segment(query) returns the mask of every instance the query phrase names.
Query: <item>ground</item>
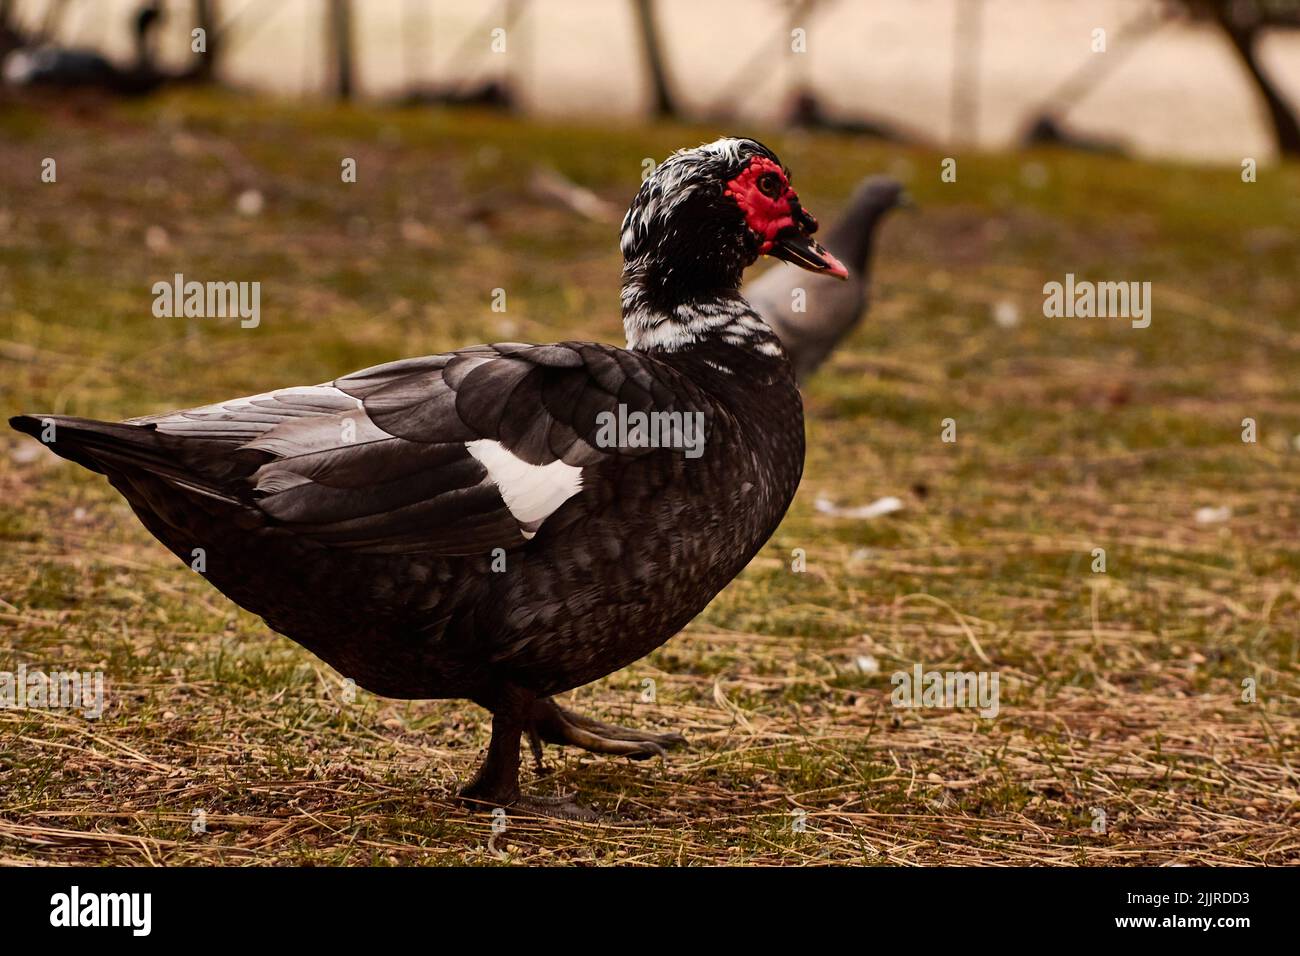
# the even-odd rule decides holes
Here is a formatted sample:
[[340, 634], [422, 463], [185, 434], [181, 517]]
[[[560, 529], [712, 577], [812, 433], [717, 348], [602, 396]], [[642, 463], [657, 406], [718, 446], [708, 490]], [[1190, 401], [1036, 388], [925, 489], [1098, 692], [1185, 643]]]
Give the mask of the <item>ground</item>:
[[[691, 743], [662, 762], [636, 763], [550, 749], [547, 774], [524, 773], [530, 792], [571, 792], [603, 813], [598, 824], [511, 819], [504, 833], [450, 800], [487, 745], [486, 715], [462, 702], [399, 702], [347, 690], [338, 674], [225, 599], [153, 541], [101, 478], [57, 459], [23, 436], [0, 437], [0, 668], [103, 670], [109, 706], [97, 722], [64, 710], [0, 710], [0, 863], [1082, 864], [1296, 863], [1300, 858], [1298, 776], [1300, 449], [1300, 168], [1202, 169], [1060, 153], [977, 155], [745, 129], [778, 149], [810, 210], [831, 219], [861, 175], [884, 171], [906, 179], [920, 212], [894, 216], [881, 235], [872, 313], [806, 389], [809, 449], [803, 485], [783, 525], [752, 564], [687, 630], [649, 658], [567, 696], [571, 707], [610, 721], [684, 732]], [[623, 208], [639, 181], [643, 160], [718, 136], [714, 127], [523, 124], [476, 113], [316, 108], [189, 92], [144, 105], [0, 105], [0, 406], [115, 419], [323, 379], [381, 361], [492, 340], [621, 339], [616, 224], [590, 221], [540, 199], [529, 186], [535, 167], [552, 167]], [[261, 324], [153, 317], [151, 286], [178, 271], [190, 279], [261, 280]], [[1043, 317], [1043, 285], [1066, 277], [1153, 282], [1153, 322]], [[892, 707], [892, 673], [923, 669], [997, 672], [999, 713]], [[892, 494], [904, 509], [867, 521], [830, 513], [818, 499], [852, 508]], [[957, 158], [957, 181], [940, 181], [944, 156]], [[340, 181], [343, 158], [357, 160], [357, 183]], [[57, 183], [40, 182], [44, 158], [56, 159]], [[505, 289], [506, 312], [492, 311], [493, 289]]]

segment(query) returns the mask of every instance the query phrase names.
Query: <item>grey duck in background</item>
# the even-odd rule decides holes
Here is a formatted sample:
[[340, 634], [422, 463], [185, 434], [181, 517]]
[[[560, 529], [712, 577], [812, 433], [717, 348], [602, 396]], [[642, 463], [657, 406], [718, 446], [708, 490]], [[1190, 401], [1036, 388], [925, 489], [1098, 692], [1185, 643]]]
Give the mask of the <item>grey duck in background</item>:
[[[571, 713], [550, 698], [635, 662], [678, 632], [743, 568], [774, 531], [796, 492], [804, 459], [803, 406], [781, 343], [740, 294], [742, 272], [764, 253], [843, 279], [846, 269], [810, 237], [816, 228], [772, 151], [750, 139], [725, 139], [671, 156], [642, 184], [622, 224], [623, 310], [628, 349], [589, 343], [483, 345], [373, 367], [318, 386], [289, 388], [184, 411], [111, 423], [57, 415], [24, 415], [9, 420], [13, 428], [44, 439], [55, 453], [107, 476], [149, 530], [188, 566], [203, 548], [206, 578], [223, 593], [369, 690], [395, 698], [467, 698], [493, 713], [488, 756], [461, 796], [471, 802], [575, 815], [584, 812], [569, 802], [522, 798], [518, 778], [522, 735], [540, 752], [542, 741], [637, 758], [651, 757], [683, 739], [612, 726]], [[611, 438], [603, 429], [619, 413], [687, 413], [702, 426], [702, 453]]]
[[[824, 245], [848, 267], [849, 281], [843, 284], [811, 283], [794, 270], [778, 264], [744, 288], [746, 298], [778, 334], [800, 381], [805, 381], [861, 319], [868, 303], [873, 245], [879, 223], [891, 209], [911, 204], [900, 182], [886, 176], [873, 176], [861, 181], [841, 219], [826, 230]], [[792, 293], [798, 288], [805, 290], [804, 312], [795, 312]]]

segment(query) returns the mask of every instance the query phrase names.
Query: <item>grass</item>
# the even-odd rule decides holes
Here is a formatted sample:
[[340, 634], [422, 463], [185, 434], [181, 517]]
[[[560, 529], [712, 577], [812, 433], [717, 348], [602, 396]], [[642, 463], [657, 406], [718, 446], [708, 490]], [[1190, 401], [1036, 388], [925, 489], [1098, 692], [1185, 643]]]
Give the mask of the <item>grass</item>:
[[[939, 181], [940, 152], [758, 130], [792, 168], [807, 206], [830, 219], [861, 175], [885, 170], [905, 178], [923, 211], [892, 218], [881, 236], [872, 314], [806, 389], [809, 447], [804, 483], [787, 519], [757, 559], [684, 633], [645, 660], [570, 695], [575, 708], [609, 720], [685, 731], [692, 744], [663, 763], [635, 764], [552, 749], [547, 776], [525, 773], [533, 792], [572, 791], [605, 814], [601, 824], [513, 820], [504, 834], [449, 800], [486, 746], [487, 720], [471, 704], [350, 697], [335, 673], [176, 565], [102, 480], [13, 435], [0, 440], [0, 667], [105, 671], [109, 706], [98, 722], [61, 710], [0, 710], [0, 861], [9, 863], [228, 864], [686, 863], [691, 864], [1280, 864], [1300, 861], [1297, 785], [1300, 364], [1300, 167], [1265, 168], [1250, 185], [1237, 172], [1059, 153], [960, 156], [957, 183]], [[11, 105], [0, 114], [0, 390], [3, 408], [119, 418], [329, 377], [381, 361], [492, 340], [620, 339], [616, 230], [547, 205], [527, 188], [534, 166], [552, 166], [622, 207], [639, 181], [641, 161], [718, 135], [706, 127], [521, 124], [488, 115], [287, 106], [189, 93], [154, 103], [89, 110]], [[1042, 285], [1065, 276], [1152, 281], [1155, 317], [1144, 331], [1120, 321], [1042, 318]], [[262, 281], [262, 325], [152, 317], [150, 285], [178, 271], [190, 278]], [[998, 671], [1000, 714], [892, 708], [890, 673], [924, 668]], [[865, 522], [816, 509], [819, 496], [847, 506], [898, 495], [905, 510]], [[260, 215], [240, 215], [236, 197], [255, 188], [266, 200]], [[340, 183], [341, 158], [358, 159], [359, 182]], [[43, 157], [57, 160], [57, 185], [38, 181]], [[1230, 508], [1226, 521], [1198, 522], [1204, 507]], [[1258, 421], [1259, 442], [1241, 442], [1244, 417]], [[507, 313], [490, 311], [492, 289], [507, 290]], [[957, 442], [940, 441], [942, 419], [956, 419]], [[1106, 550], [1106, 573], [1093, 573], [1093, 548]], [[806, 553], [807, 571], [791, 572], [795, 548]]]

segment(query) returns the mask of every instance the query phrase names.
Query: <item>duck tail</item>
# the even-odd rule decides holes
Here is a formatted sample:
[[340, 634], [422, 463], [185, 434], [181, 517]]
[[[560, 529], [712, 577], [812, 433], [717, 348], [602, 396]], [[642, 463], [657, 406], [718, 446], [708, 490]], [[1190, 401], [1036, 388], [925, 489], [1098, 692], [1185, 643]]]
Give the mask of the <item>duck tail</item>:
[[58, 455], [99, 473], [128, 468], [158, 466], [157, 452], [144, 437], [135, 433], [146, 431], [141, 427], [54, 414], [30, 414], [9, 418], [10, 427], [37, 439]]
[[163, 444], [157, 431], [152, 425], [108, 422], [55, 414], [17, 415], [9, 419], [10, 426], [18, 431], [35, 437], [53, 452], [90, 470], [105, 475], [141, 473], [153, 474], [186, 488], [225, 499], [230, 496], [212, 480], [196, 473], [177, 457], [174, 449]]

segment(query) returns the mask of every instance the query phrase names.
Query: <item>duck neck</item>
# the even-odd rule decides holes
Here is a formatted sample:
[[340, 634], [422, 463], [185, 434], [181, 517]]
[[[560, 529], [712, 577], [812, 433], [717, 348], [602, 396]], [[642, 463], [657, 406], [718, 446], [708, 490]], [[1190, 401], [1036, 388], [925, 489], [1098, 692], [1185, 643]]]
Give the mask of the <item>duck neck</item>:
[[785, 354], [776, 335], [740, 292], [740, 272], [691, 281], [684, 273], [664, 273], [635, 260], [625, 265], [621, 296], [622, 313], [628, 349], [645, 352], [678, 352], [719, 345], [743, 349], [772, 359], [785, 359]]

